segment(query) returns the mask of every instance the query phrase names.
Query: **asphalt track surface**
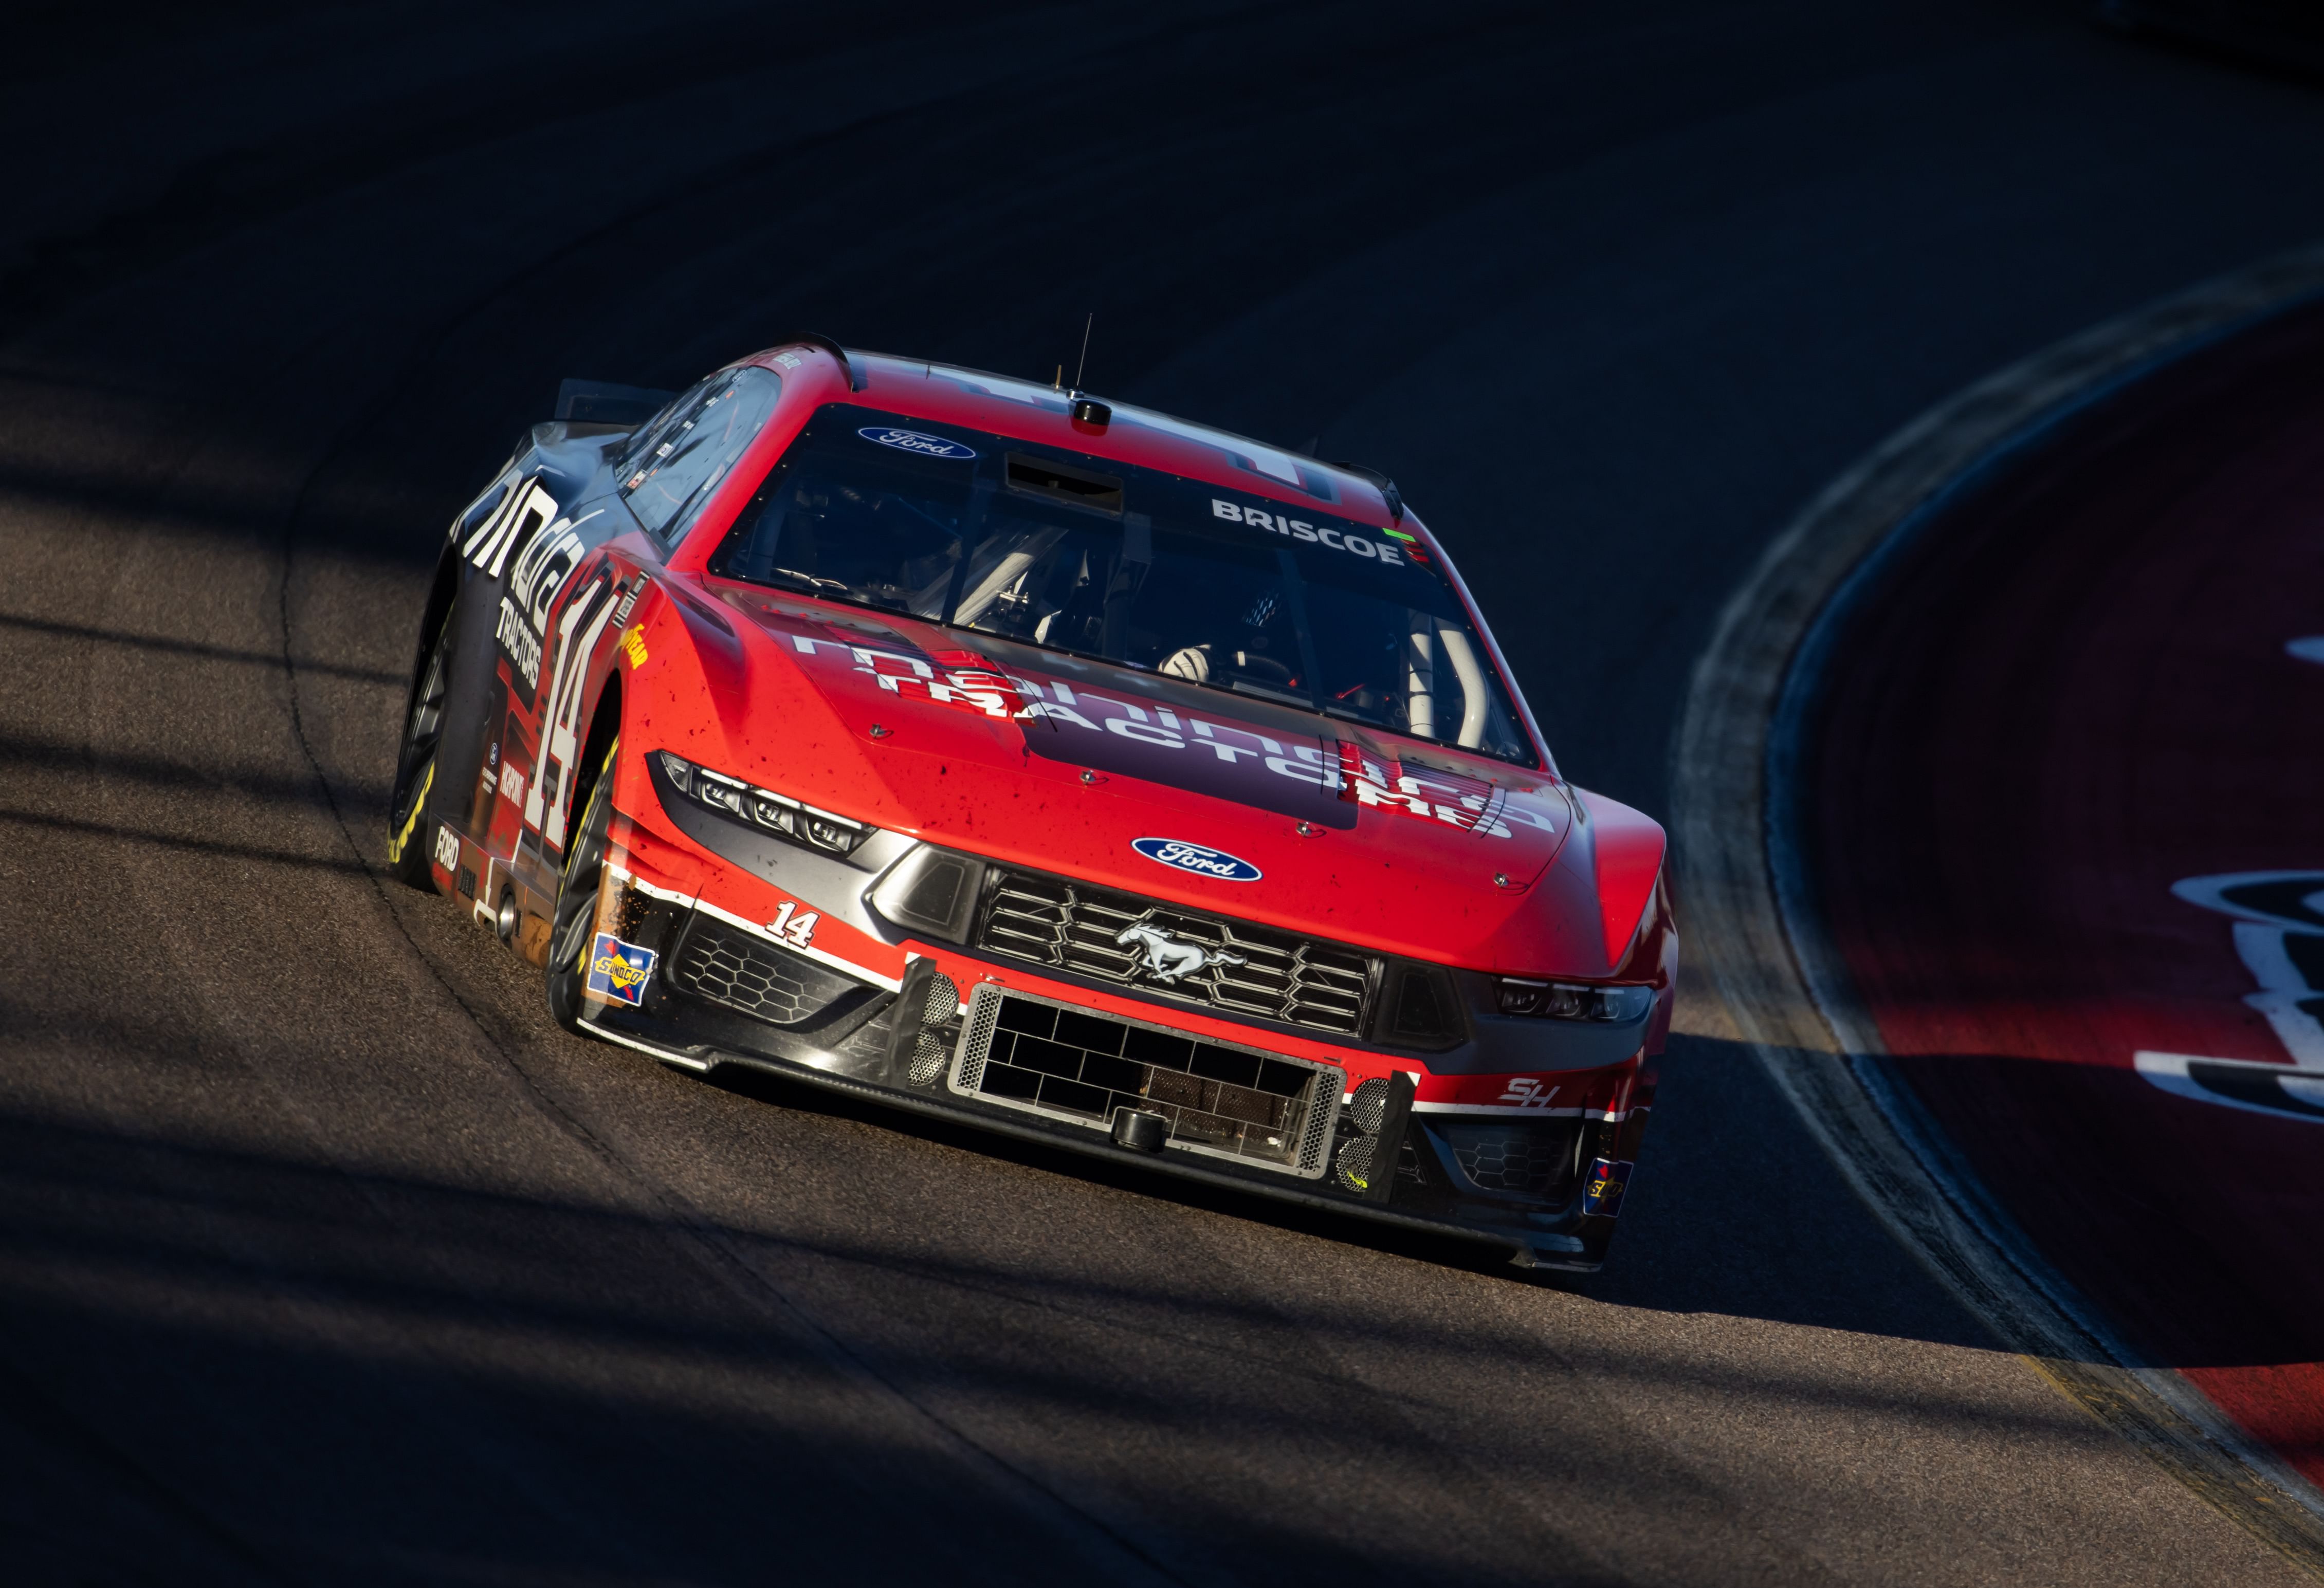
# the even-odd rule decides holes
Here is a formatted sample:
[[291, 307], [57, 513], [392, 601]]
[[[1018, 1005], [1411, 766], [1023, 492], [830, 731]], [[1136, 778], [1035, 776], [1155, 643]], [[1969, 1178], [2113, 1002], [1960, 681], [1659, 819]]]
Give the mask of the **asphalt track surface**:
[[[2323, 705], [2324, 541], [2315, 531], [2324, 465], [2324, 308], [2308, 308], [2248, 330], [2106, 401], [1921, 532], [1857, 606], [1833, 659], [1810, 766], [1822, 915], [1896, 1068], [2042, 1253], [2154, 1363], [2172, 1364], [2293, 1470], [2324, 1482], [2323, 1107], [2273, 1078], [2324, 1069], [2324, 1033], [2313, 1032], [2318, 933], [2312, 796], [2322, 766], [2310, 723]], [[2166, 1089], [2134, 1064], [2139, 1054], [2191, 1056], [2215, 1084]]]
[[669, 386], [788, 328], [1043, 376], [1099, 312], [1090, 386], [1391, 472], [1461, 555], [1570, 776], [1658, 814], [1686, 671], [1727, 592], [1797, 504], [1895, 427], [1987, 369], [2188, 282], [2324, 234], [2324, 94], [2093, 33], [2045, 5], [1824, 4], [1595, 7], [810, 8], [243, 8], [217, 24], [111, 14], [27, 27], [0, 76], [0, 128], [17, 158], [0, 237], [0, 878], [14, 906], [0, 1013], [0, 1511], [16, 1582], [718, 1583], [768, 1580], [1600, 1583], [2279, 1583], [2290, 1569], [2052, 1392], [1884, 1236], [1751, 1066], [1713, 1035], [1677, 1037], [1612, 1268], [1572, 1290], [758, 1084], [722, 1088], [554, 1031], [533, 978], [447, 906], [382, 883], [383, 805], [417, 607], [440, 528], [567, 374]]

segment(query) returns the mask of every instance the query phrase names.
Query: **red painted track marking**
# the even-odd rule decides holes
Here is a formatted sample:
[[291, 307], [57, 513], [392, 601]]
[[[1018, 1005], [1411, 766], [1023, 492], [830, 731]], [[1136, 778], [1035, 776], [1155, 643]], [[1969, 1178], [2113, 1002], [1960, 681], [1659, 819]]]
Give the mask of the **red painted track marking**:
[[2324, 1122], [2173, 1096], [2133, 1068], [2139, 1051], [2292, 1065], [2284, 1037], [2246, 998], [2261, 991], [2228, 915], [2173, 895], [2183, 880], [2246, 871], [2324, 869], [2324, 666], [2287, 653], [2287, 642], [2324, 633], [2324, 310], [2244, 335], [2116, 398], [1924, 534], [1852, 621], [1835, 658], [1809, 765], [1811, 849], [1832, 937], [1906, 1079], [2044, 1253], [2157, 1361], [2172, 1364], [2294, 1467], [2324, 1484]]

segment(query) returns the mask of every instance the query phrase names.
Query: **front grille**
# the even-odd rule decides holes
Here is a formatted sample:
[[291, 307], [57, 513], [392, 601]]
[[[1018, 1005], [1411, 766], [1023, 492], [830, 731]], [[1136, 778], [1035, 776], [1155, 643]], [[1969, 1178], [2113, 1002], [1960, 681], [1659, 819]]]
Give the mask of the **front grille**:
[[1156, 903], [1132, 895], [1031, 874], [1003, 872], [981, 907], [977, 945], [991, 951], [1232, 1014], [1259, 1017], [1343, 1036], [1361, 1032], [1374, 975], [1374, 958], [1357, 950]]
[[1513, 1124], [1432, 1119], [1428, 1126], [1439, 1134], [1465, 1178], [1480, 1190], [1557, 1200], [1570, 1186], [1576, 1168], [1574, 1144], [1578, 1124], [1536, 1120]]
[[858, 985], [855, 981], [749, 932], [705, 914], [695, 914], [676, 955], [671, 978], [679, 988], [778, 1025], [794, 1025], [812, 1018], [839, 996]]
[[1050, 1004], [983, 985], [974, 996], [954, 1088], [958, 1092], [1102, 1129], [1110, 1126], [1115, 1109], [1126, 1106], [1160, 1114], [1169, 1122], [1171, 1145], [1311, 1176], [1322, 1174], [1345, 1078], [1337, 1068], [1263, 1054]]

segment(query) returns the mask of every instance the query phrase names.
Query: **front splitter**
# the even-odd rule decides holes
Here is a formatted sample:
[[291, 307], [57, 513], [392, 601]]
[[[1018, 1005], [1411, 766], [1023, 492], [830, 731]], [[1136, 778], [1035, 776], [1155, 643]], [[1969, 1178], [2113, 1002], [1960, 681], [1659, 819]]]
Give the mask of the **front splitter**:
[[831, 1069], [847, 1059], [770, 1028], [759, 1041], [801, 1051], [796, 1060], [685, 1039], [669, 1029], [673, 1023], [593, 1004], [582, 1023], [595, 1035], [700, 1075], [726, 1065], [747, 1069], [914, 1115], [1072, 1152], [1079, 1156], [1263, 1198], [1267, 1201], [1486, 1249], [1517, 1269], [1585, 1273], [1599, 1271], [1603, 1261], [1582, 1254], [1542, 1250], [1519, 1232], [1488, 1229], [1288, 1183], [1288, 1177], [1256, 1170], [1241, 1170], [1178, 1152], [1145, 1152], [1117, 1146], [1106, 1134], [1061, 1123], [1054, 1126], [1014, 1110], [980, 1108], [969, 1102], [881, 1085]]

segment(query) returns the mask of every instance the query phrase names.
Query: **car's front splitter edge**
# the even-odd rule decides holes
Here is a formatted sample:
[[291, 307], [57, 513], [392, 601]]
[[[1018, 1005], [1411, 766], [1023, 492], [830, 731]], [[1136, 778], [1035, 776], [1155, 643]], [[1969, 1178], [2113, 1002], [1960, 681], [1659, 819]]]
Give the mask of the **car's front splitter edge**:
[[1596, 1272], [1603, 1263], [1563, 1253], [1541, 1252], [1516, 1233], [1507, 1235], [1370, 1203], [1321, 1194], [1293, 1184], [1275, 1184], [1255, 1174], [1241, 1175], [1213, 1170], [1189, 1153], [1145, 1153], [1117, 1146], [1106, 1136], [1014, 1117], [998, 1109], [987, 1113], [941, 1098], [890, 1088], [793, 1060], [700, 1044], [679, 1047], [632, 1030], [620, 1030], [595, 1010], [586, 1023], [593, 1034], [701, 1075], [726, 1064], [753, 1069], [885, 1106], [1113, 1163], [1185, 1180], [1274, 1202], [1485, 1248], [1503, 1254], [1513, 1267], [1584, 1273]]

